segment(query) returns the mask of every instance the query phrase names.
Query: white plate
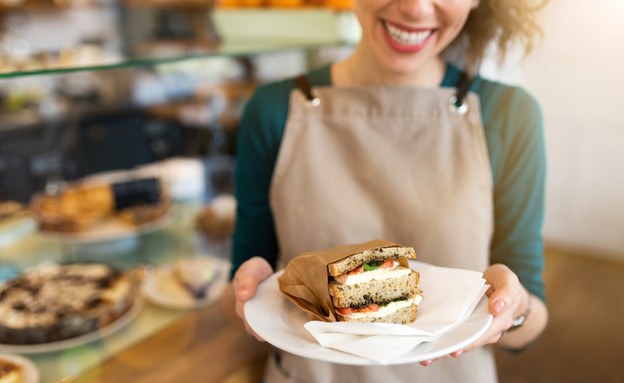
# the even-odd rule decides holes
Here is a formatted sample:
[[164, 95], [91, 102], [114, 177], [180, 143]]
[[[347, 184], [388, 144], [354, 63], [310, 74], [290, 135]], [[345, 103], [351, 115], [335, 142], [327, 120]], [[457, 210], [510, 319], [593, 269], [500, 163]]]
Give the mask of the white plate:
[[[247, 302], [244, 307], [245, 316], [250, 327], [265, 340], [276, 347], [302, 357], [336, 363], [354, 365], [375, 365], [375, 363], [367, 359], [337, 350], [321, 346], [307, 331], [303, 326], [309, 319], [304, 312], [287, 299], [279, 290], [276, 279], [282, 274], [283, 270], [276, 273], [260, 284], [255, 298]], [[444, 356], [471, 343], [487, 330], [492, 320], [487, 305], [487, 299], [483, 298], [479, 303], [471, 315], [461, 324], [434, 342], [422, 343], [407, 354], [389, 362], [388, 364], [399, 364], [412, 363]]]
[[39, 371], [34, 363], [28, 359], [18, 355], [6, 354], [0, 354], [0, 360], [5, 360], [20, 366], [23, 372], [23, 383], [39, 383], [40, 377]]
[[109, 242], [132, 239], [140, 235], [151, 233], [165, 227], [175, 219], [176, 215], [176, 210], [172, 205], [166, 214], [156, 219], [134, 227], [129, 226], [116, 219], [109, 219], [102, 222], [92, 229], [88, 231], [80, 233], [66, 233], [41, 230], [41, 232], [46, 238], [66, 243], [81, 244], [85, 244]]
[[166, 308], [187, 310], [200, 308], [215, 302], [220, 298], [221, 294], [227, 283], [229, 270], [229, 262], [215, 258], [216, 275], [205, 299], [198, 300], [194, 299], [174, 277], [170, 266], [159, 267], [154, 274], [145, 279], [142, 290], [145, 298], [149, 301], [155, 304]]
[[0, 344], [0, 351], [5, 352], [28, 354], [36, 354], [57, 351], [80, 345], [85, 344], [104, 337], [120, 329], [137, 316], [143, 306], [143, 300], [138, 298], [131, 308], [124, 314], [115, 321], [95, 331], [76, 337], [48, 343], [22, 345], [4, 344]]

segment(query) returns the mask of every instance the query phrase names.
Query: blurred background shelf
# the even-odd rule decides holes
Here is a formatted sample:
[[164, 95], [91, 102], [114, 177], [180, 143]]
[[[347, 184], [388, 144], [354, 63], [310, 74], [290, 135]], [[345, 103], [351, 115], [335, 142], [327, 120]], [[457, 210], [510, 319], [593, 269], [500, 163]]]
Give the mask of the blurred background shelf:
[[[40, 16], [35, 12], [20, 12], [12, 16], [10, 10], [23, 10], [23, 8], [8, 8], [6, 13], [0, 10], [0, 15], [4, 15], [5, 29], [15, 36], [5, 35], [4, 48], [0, 54], [0, 79], [36, 75], [56, 74], [81, 71], [95, 71], [137, 66], [149, 66], [202, 58], [225, 56], [245, 56], [296, 49], [309, 49], [355, 43], [359, 38], [359, 28], [352, 13], [325, 8], [278, 9], [268, 8], [213, 8], [213, 4], [199, 1], [179, 2], [129, 0], [121, 7], [92, 9], [88, 12], [104, 13], [111, 18], [113, 13], [117, 19], [117, 27], [104, 31], [96, 28], [85, 32], [83, 38], [75, 41], [76, 36], [42, 36], [38, 39], [30, 38], [30, 29]], [[83, 9], [69, 8], [65, 15], [58, 16], [71, 22], [69, 14], [73, 12], [87, 12]], [[56, 38], [56, 42], [48, 41]]]

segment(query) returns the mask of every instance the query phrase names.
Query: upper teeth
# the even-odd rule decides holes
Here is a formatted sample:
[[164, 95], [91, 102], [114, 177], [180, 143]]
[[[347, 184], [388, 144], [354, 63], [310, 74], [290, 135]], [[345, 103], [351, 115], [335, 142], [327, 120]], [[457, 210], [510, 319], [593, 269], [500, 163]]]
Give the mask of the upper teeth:
[[386, 29], [389, 33], [390, 37], [395, 41], [401, 44], [406, 45], [416, 45], [420, 44], [426, 40], [431, 34], [431, 30], [424, 31], [420, 32], [408, 32], [404, 30], [398, 28], [386, 22], [384, 22]]

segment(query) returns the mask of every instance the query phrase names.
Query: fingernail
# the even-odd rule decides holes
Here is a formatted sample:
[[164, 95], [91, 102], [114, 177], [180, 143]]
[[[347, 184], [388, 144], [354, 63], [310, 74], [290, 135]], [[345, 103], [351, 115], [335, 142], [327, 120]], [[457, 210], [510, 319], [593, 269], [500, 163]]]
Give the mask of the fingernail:
[[433, 363], [434, 361], [434, 359], [429, 359], [431, 360], [426, 360], [421, 362], [422, 365], [427, 366]]
[[500, 299], [495, 299], [492, 304], [497, 313], [497, 314], [501, 314], [504, 311], [505, 307], [505, 302]]
[[460, 356], [464, 353], [464, 350], [461, 350], [451, 353], [451, 356], [456, 358]]

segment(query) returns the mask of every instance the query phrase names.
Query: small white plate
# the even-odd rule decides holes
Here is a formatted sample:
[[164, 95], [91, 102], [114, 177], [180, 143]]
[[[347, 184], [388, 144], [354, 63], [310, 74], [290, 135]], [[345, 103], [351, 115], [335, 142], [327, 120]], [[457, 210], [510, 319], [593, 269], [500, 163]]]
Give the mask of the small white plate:
[[215, 278], [209, 288], [206, 298], [200, 300], [194, 299], [190, 293], [176, 280], [172, 273], [171, 265], [167, 265], [156, 269], [155, 273], [144, 280], [142, 289], [144, 297], [152, 303], [166, 308], [186, 310], [200, 308], [217, 301], [220, 298], [221, 294], [227, 283], [230, 263], [214, 257], [215, 273]]
[[0, 344], [0, 351], [10, 352], [24, 354], [33, 354], [53, 352], [88, 343], [106, 336], [122, 328], [137, 316], [143, 306], [143, 300], [139, 297], [127, 312], [113, 322], [95, 331], [76, 337], [48, 343], [20, 345], [6, 344]]
[[[278, 348], [302, 357], [335, 363], [354, 365], [379, 365], [362, 357], [322, 346], [311, 336], [303, 326], [309, 319], [302, 310], [297, 307], [279, 291], [277, 279], [283, 270], [274, 274], [259, 285], [256, 296], [245, 304], [244, 309], [246, 319], [251, 328], [266, 341]], [[470, 344], [486, 331], [492, 321], [492, 317], [488, 310], [486, 297], [484, 297], [466, 320], [434, 342], [426, 342], [417, 346], [409, 352], [389, 362], [388, 365], [411, 363], [437, 358], [448, 354]]]
[[40, 379], [39, 371], [35, 364], [30, 360], [21, 356], [17, 355], [9, 354], [0, 354], [0, 360], [5, 360], [20, 366], [23, 372], [23, 383], [39, 383]]

